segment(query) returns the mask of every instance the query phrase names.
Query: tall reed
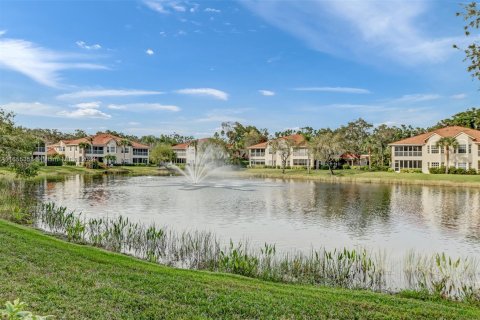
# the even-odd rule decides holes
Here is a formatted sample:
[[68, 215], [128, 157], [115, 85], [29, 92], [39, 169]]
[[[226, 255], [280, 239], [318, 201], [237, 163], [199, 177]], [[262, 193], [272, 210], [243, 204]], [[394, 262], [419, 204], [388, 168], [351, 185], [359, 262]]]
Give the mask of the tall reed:
[[[313, 249], [308, 253], [300, 252], [277, 252], [275, 245], [265, 244], [263, 248], [251, 247], [246, 241], [235, 243], [231, 240], [227, 246], [213, 233], [196, 231], [188, 232], [176, 232], [165, 227], [135, 223], [121, 216], [117, 218], [82, 219], [82, 216], [51, 203], [39, 205], [33, 212], [32, 216], [37, 226], [51, 232], [65, 235], [69, 241], [85, 243], [128, 254], [150, 261], [182, 268], [225, 272], [273, 281], [311, 284], [349, 288], [371, 289], [377, 291], [393, 291], [391, 275], [387, 271], [385, 254], [372, 254], [365, 249]], [[405, 278], [404, 289], [425, 291], [446, 298], [480, 300], [480, 290], [478, 266], [473, 259], [460, 259], [454, 260], [442, 254], [430, 256], [416, 254], [412, 252], [405, 259], [403, 274]]]

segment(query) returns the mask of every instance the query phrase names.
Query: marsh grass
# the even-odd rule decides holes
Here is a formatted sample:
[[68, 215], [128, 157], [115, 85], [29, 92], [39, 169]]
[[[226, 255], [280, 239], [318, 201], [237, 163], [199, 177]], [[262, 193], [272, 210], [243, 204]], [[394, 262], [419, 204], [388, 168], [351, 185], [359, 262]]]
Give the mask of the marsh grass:
[[[376, 291], [392, 291], [391, 276], [386, 269], [386, 253], [371, 254], [367, 249], [339, 249], [329, 250], [325, 248], [303, 252], [277, 252], [275, 245], [265, 244], [263, 248], [251, 247], [247, 241], [234, 242], [230, 240], [227, 246], [212, 232], [190, 231], [177, 232], [164, 227], [133, 222], [124, 217], [112, 218], [85, 219], [64, 207], [57, 206], [51, 202], [38, 206], [33, 212], [32, 217], [36, 226], [50, 232], [66, 236], [69, 241], [88, 244], [131, 255], [153, 262], [183, 268], [224, 272], [272, 281], [321, 285], [355, 289], [368, 289]], [[476, 301], [480, 300], [478, 265], [473, 259], [451, 259], [444, 254], [422, 255], [412, 252], [407, 255], [402, 272], [405, 279], [403, 289], [420, 291], [446, 298]]]

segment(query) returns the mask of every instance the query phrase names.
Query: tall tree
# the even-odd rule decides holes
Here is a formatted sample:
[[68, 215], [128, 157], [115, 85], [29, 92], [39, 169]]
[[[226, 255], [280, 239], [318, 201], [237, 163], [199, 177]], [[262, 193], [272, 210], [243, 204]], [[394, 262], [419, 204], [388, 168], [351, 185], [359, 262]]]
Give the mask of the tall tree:
[[443, 137], [437, 141], [436, 145], [439, 147], [444, 148], [445, 152], [446, 160], [445, 173], [448, 174], [449, 166], [449, 157], [451, 148], [455, 148], [458, 147], [458, 141], [453, 137]]
[[271, 142], [272, 150], [275, 150], [277, 155], [280, 157], [282, 168], [282, 172], [284, 175], [287, 164], [289, 158], [295, 145], [295, 141], [290, 137], [282, 137], [284, 138], [279, 138]]
[[442, 120], [434, 127], [432, 129], [442, 128], [448, 126], [460, 126], [475, 129], [480, 129], [480, 109], [473, 108], [456, 114], [449, 118]]
[[165, 162], [167, 162], [172, 161], [175, 157], [175, 153], [172, 148], [173, 147], [169, 144], [164, 143], [160, 143], [156, 145], [155, 145], [151, 151], [150, 154], [150, 161], [155, 164], [160, 165]]
[[357, 155], [361, 155], [364, 151], [365, 142], [370, 135], [370, 131], [373, 125], [367, 122], [361, 118], [357, 119], [357, 120], [350, 122], [345, 126], [342, 126], [339, 130], [339, 132], [343, 137], [344, 144], [347, 152], [353, 153]]
[[328, 165], [331, 175], [334, 175], [333, 168], [334, 163], [339, 160], [341, 155], [345, 152], [342, 133], [336, 132], [324, 132], [326, 133], [320, 134], [313, 138], [311, 143], [316, 159], [323, 161]]
[[466, 37], [473, 41], [465, 47], [461, 48], [459, 45], [454, 45], [454, 48], [460, 49], [464, 51], [465, 55], [464, 61], [468, 61], [469, 65], [468, 64], [467, 70], [472, 76], [472, 77], [480, 80], [480, 42], [477, 40], [472, 40], [474, 39], [478, 39], [478, 31], [480, 28], [480, 8], [476, 2], [472, 2], [468, 4], [462, 4], [462, 11], [456, 13], [457, 16], [462, 17], [465, 22], [464, 33]]

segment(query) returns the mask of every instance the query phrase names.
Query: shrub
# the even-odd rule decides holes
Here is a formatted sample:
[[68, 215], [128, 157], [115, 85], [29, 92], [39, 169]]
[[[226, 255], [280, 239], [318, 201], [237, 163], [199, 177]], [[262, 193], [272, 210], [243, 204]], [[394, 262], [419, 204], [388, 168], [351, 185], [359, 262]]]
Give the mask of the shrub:
[[477, 171], [478, 170], [471, 168], [467, 170], [466, 174], [471, 175], [477, 175]]
[[11, 164], [12, 171], [13, 170], [14, 171], [17, 177], [25, 178], [29, 178], [34, 177], [38, 174], [38, 171], [40, 166], [38, 162], [18, 161]]
[[35, 315], [28, 311], [24, 310], [27, 305], [25, 302], [21, 302], [18, 298], [13, 303], [8, 300], [5, 304], [5, 309], [0, 309], [0, 315], [2, 319], [11, 320], [18, 320], [22, 319], [27, 320], [45, 320], [53, 318], [53, 316], [43, 316]]
[[63, 164], [69, 166], [75, 166], [76, 164], [76, 162], [74, 161], [64, 161]]
[[94, 160], [92, 161], [86, 161], [84, 164], [85, 167], [91, 169], [98, 169], [100, 167], [98, 161]]
[[52, 159], [47, 159], [47, 166], [62, 166], [63, 164], [63, 160], [60, 158], [50, 158]]
[[346, 170], [351, 169], [351, 166], [348, 164], [344, 164], [343, 166], [342, 164], [342, 169]]
[[411, 169], [404, 168], [403, 170], [402, 168], [400, 172], [403, 173], [422, 173], [422, 170], [421, 169], [417, 169], [409, 168]]

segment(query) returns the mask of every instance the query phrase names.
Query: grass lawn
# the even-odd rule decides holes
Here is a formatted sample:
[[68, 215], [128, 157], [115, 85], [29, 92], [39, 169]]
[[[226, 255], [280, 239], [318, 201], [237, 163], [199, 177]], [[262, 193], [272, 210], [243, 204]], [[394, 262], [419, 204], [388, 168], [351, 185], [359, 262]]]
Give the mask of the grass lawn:
[[54, 315], [59, 319], [274, 319], [480, 319], [480, 307], [475, 305], [442, 300], [423, 300], [397, 295], [380, 294], [371, 292], [273, 283], [231, 275], [196, 271], [181, 270], [157, 265], [95, 248], [68, 243], [32, 229], [0, 220], [0, 303], [18, 298], [28, 303], [30, 311]]
[[280, 169], [263, 169], [250, 168], [245, 171], [246, 175], [252, 176], [274, 178], [285, 178], [306, 179], [337, 182], [361, 182], [399, 184], [443, 185], [450, 186], [480, 187], [480, 175], [429, 174], [417, 173], [374, 172], [369, 172], [351, 169], [347, 170], [336, 170], [333, 177], [328, 170], [312, 170], [309, 175], [305, 169], [288, 169], [284, 175]]
[[[106, 169], [88, 169], [84, 167], [76, 166], [50, 166], [46, 167], [40, 167], [38, 177], [50, 177], [66, 175], [79, 174], [91, 174], [91, 175], [108, 173], [111, 174], [118, 174], [141, 175], [167, 175], [171, 174], [167, 170], [152, 166], [122, 166], [114, 167]], [[4, 177], [9, 178], [16, 176], [12, 171], [4, 167], [0, 167], [0, 178]]]

